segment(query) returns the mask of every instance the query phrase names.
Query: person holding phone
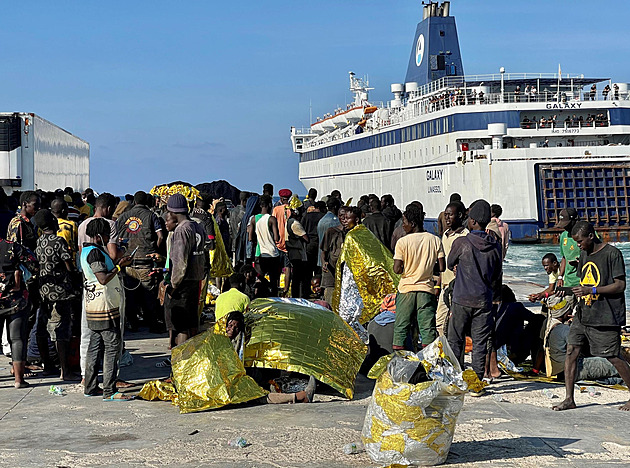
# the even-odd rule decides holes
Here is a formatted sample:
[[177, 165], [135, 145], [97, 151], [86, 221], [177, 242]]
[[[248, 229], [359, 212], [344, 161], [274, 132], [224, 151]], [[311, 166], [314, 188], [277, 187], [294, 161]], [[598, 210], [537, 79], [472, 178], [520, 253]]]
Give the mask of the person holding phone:
[[[104, 401], [127, 400], [131, 398], [116, 391], [116, 382], [122, 339], [120, 313], [122, 287], [118, 275], [123, 267], [129, 266], [133, 260], [129, 257], [122, 257], [116, 265], [105, 249], [109, 241], [110, 231], [110, 224], [104, 218], [95, 218], [86, 226], [86, 234], [96, 242], [83, 244], [80, 261], [85, 278], [85, 290], [84, 299], [89, 336], [85, 367], [84, 394], [88, 396], [102, 396]], [[103, 365], [103, 388], [98, 388], [98, 374], [99, 362], [102, 357]]]

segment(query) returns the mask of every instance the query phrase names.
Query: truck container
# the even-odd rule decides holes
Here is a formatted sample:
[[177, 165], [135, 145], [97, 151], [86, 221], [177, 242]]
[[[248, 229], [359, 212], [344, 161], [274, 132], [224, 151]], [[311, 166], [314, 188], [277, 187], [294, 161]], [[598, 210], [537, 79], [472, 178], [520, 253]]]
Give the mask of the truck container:
[[89, 187], [89, 143], [33, 113], [0, 113], [0, 184], [8, 195], [15, 190], [38, 190], [51, 191], [69, 186], [79, 191]]

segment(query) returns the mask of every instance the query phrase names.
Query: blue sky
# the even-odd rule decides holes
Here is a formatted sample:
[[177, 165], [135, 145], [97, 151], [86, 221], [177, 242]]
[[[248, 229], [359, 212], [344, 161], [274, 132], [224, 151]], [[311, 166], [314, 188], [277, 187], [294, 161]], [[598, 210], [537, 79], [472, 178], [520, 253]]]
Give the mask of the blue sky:
[[[196, 183], [225, 179], [241, 189], [259, 191], [264, 182], [306, 193], [298, 179], [297, 156], [292, 153], [289, 136], [290, 125], [308, 126], [310, 101], [314, 118], [350, 101], [347, 73], [351, 69], [361, 76], [369, 74], [373, 101], [390, 100], [389, 84], [403, 81], [415, 28], [422, 15], [420, 0], [320, 2], [283, 1], [183, 2], [140, 1], [132, 2], [14, 2], [3, 4], [3, 46], [0, 50], [0, 112], [34, 112], [91, 143], [91, 184], [97, 191], [130, 192], [178, 179]], [[625, 39], [630, 3], [623, 1], [596, 3], [577, 0], [554, 1], [454, 0], [450, 11], [456, 18], [466, 74], [496, 73], [501, 65], [511, 72], [556, 72], [560, 61], [563, 73], [582, 73], [630, 83], [629, 43]]]

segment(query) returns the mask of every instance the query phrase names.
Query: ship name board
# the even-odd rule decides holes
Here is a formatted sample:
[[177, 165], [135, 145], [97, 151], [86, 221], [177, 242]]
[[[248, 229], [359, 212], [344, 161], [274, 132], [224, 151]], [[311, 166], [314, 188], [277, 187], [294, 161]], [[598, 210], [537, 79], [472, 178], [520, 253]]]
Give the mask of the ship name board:
[[550, 103], [546, 104], [546, 108], [549, 109], [557, 109], [572, 108], [577, 109], [581, 108], [582, 103], [580, 102], [575, 102], [565, 103], [559, 102], [561, 103]]
[[426, 170], [426, 179], [429, 180], [442, 180], [443, 176], [444, 169], [434, 169], [430, 170]]

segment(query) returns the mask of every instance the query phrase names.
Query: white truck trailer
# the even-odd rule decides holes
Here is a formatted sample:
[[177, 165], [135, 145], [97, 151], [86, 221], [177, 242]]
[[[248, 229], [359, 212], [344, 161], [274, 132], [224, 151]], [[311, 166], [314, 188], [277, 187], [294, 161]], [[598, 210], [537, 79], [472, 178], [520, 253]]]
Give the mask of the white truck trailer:
[[70, 186], [79, 191], [89, 187], [89, 143], [46, 120], [32, 113], [0, 113], [0, 184], [8, 195], [15, 190], [21, 191], [41, 189], [47, 191]]

